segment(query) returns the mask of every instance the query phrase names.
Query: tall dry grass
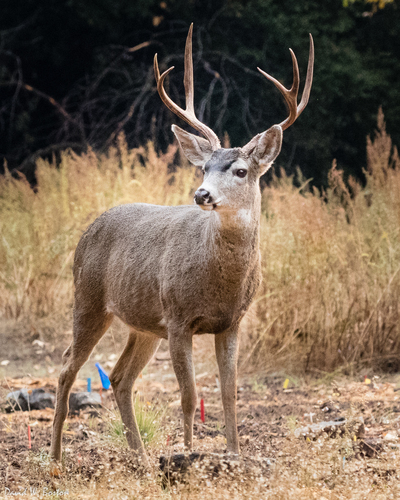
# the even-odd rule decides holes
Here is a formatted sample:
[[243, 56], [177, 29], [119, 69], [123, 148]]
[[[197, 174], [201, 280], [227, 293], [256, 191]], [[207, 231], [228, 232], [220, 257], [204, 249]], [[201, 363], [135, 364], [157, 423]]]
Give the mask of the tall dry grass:
[[[384, 115], [380, 113], [375, 137], [367, 141], [368, 162], [365, 187], [350, 178], [346, 182], [334, 163], [330, 172], [329, 189], [322, 194], [301, 179], [302, 186], [283, 174], [264, 190], [261, 244], [264, 282], [257, 299], [244, 323], [241, 362], [242, 369], [265, 369], [278, 364], [288, 370], [310, 370], [331, 371], [339, 367], [350, 369], [362, 363], [374, 364], [384, 369], [400, 369], [400, 160], [385, 130]], [[63, 153], [59, 167], [53, 162], [40, 160], [37, 165], [37, 188], [35, 193], [23, 178], [16, 180], [8, 174], [0, 180], [0, 313], [3, 317], [35, 320], [70, 313], [72, 305], [72, 262], [74, 249], [83, 230], [99, 214], [112, 206], [129, 202], [142, 202], [173, 205], [191, 202], [193, 191], [199, 181], [195, 169], [187, 166], [175, 169], [176, 148], [172, 147], [165, 155], [158, 156], [151, 145], [130, 151], [121, 136], [118, 145], [99, 157], [92, 151], [79, 156], [67, 151]]]
[[368, 167], [365, 172], [366, 182], [364, 188], [351, 177], [346, 184], [334, 161], [329, 177], [329, 189], [321, 194], [305, 182], [298, 189], [292, 179], [284, 175], [279, 179], [275, 178], [273, 186], [265, 190], [263, 198], [265, 215], [262, 224], [263, 287], [254, 309], [252, 321], [253, 331], [249, 336], [248, 351], [244, 360], [247, 364], [259, 366], [278, 359], [286, 368], [331, 371], [341, 366], [350, 370], [361, 362], [388, 370], [400, 370], [400, 163], [397, 152], [385, 130], [384, 116], [380, 110], [378, 121], [378, 129], [373, 140], [367, 140]]
[[73, 293], [71, 274], [74, 250], [83, 231], [98, 215], [113, 206], [125, 203], [140, 202], [173, 205], [191, 202], [192, 188], [195, 184], [196, 172], [190, 168], [174, 168], [173, 164], [177, 151], [177, 147], [170, 147], [166, 154], [158, 156], [151, 144], [144, 148], [129, 150], [122, 135], [116, 147], [110, 148], [107, 154], [98, 156], [92, 151], [78, 156], [70, 151], [64, 151], [58, 169], [54, 162], [39, 160], [36, 168], [37, 186], [35, 192], [23, 177], [16, 180], [8, 172], [0, 181], [0, 316], [17, 319], [22, 317], [31, 319], [57, 314], [64, 314], [71, 309]]

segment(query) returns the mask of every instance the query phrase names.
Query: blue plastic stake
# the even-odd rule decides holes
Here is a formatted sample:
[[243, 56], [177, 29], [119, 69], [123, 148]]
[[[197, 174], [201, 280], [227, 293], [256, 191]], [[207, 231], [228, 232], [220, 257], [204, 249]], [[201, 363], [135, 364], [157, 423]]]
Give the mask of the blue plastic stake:
[[87, 378], [87, 392], [91, 392], [91, 378]]
[[95, 366], [97, 367], [100, 377], [102, 385], [102, 386], [105, 390], [109, 389], [111, 384], [109, 378], [107, 374], [103, 369], [99, 363], [96, 363]]

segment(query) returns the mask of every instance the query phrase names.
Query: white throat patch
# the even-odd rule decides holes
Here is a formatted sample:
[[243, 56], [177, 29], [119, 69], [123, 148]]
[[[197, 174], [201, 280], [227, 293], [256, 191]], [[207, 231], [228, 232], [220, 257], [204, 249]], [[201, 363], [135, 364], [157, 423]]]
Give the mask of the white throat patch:
[[237, 217], [246, 225], [250, 225], [250, 224], [252, 220], [252, 214], [250, 209], [239, 209], [237, 213]]

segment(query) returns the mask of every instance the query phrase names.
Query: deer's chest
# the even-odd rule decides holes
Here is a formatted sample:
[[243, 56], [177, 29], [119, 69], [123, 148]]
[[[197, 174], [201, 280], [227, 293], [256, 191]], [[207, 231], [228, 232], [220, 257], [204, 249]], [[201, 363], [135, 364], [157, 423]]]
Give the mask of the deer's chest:
[[228, 263], [221, 259], [216, 259], [195, 265], [191, 264], [190, 259], [183, 259], [175, 268], [166, 281], [162, 285], [161, 293], [164, 312], [164, 316], [170, 320], [183, 324], [194, 333], [219, 333], [239, 322], [248, 308], [256, 292], [260, 282], [260, 268], [258, 254], [241, 260], [239, 256]]

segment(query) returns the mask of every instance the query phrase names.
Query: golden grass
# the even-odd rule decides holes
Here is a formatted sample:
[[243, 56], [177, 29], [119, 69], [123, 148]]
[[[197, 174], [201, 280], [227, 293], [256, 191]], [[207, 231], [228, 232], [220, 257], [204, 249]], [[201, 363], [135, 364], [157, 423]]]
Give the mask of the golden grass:
[[[257, 299], [243, 325], [241, 364], [242, 370], [280, 366], [291, 372], [309, 370], [330, 371], [343, 366], [349, 371], [363, 363], [390, 370], [400, 368], [400, 204], [400, 163], [380, 114], [376, 136], [367, 142], [368, 161], [365, 186], [350, 178], [346, 182], [334, 163], [330, 173], [328, 190], [321, 193], [302, 180], [296, 182], [283, 174], [264, 190], [261, 235], [262, 264], [264, 281]], [[74, 249], [82, 232], [95, 217], [110, 207], [127, 202], [142, 202], [172, 205], [191, 202], [193, 191], [200, 181], [196, 170], [188, 166], [175, 168], [176, 148], [172, 146], [165, 155], [157, 155], [151, 144], [139, 149], [129, 150], [122, 136], [117, 145], [100, 157], [92, 151], [79, 156], [69, 151], [63, 152], [59, 167], [52, 161], [39, 160], [37, 164], [37, 188], [34, 192], [24, 178], [16, 180], [9, 174], [0, 180], [0, 316], [28, 320], [32, 323], [70, 315], [73, 293], [71, 269]]]
[[334, 161], [329, 178], [329, 188], [325, 194], [309, 189], [307, 182], [303, 188], [297, 188], [291, 178], [276, 179], [272, 187], [264, 191], [264, 216], [262, 226], [263, 287], [255, 307], [256, 324], [251, 338], [252, 362], [259, 365], [269, 357], [283, 361], [287, 368], [316, 368], [330, 372], [340, 365], [351, 369], [355, 363], [363, 362], [398, 371], [400, 345], [400, 164], [397, 153], [385, 131], [383, 117], [380, 113], [377, 133], [374, 141], [368, 140], [368, 166], [364, 188], [351, 177], [345, 184], [342, 172], [338, 170]]
[[106, 210], [119, 204], [137, 202], [176, 205], [190, 202], [192, 188], [195, 184], [196, 172], [190, 168], [180, 168], [173, 172], [172, 165], [177, 151], [177, 147], [170, 147], [166, 154], [158, 156], [151, 144], [144, 148], [128, 150], [124, 138], [120, 136], [117, 147], [109, 149], [108, 154], [99, 156], [92, 151], [79, 156], [69, 151], [63, 152], [58, 169], [53, 161], [38, 160], [36, 169], [37, 185], [35, 193], [23, 177], [17, 180], [8, 173], [0, 181], [0, 316], [15, 318], [25, 317], [34, 322], [36, 318], [58, 314], [66, 314], [71, 308], [73, 297], [72, 277], [71, 272], [74, 250], [83, 231], [96, 217]]

